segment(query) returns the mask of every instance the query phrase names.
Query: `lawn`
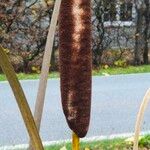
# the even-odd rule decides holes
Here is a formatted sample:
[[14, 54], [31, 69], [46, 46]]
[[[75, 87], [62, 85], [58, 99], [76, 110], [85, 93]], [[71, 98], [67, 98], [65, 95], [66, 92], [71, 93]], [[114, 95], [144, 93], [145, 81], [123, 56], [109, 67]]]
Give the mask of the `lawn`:
[[[133, 148], [133, 141], [128, 140], [124, 138], [116, 138], [118, 139], [104, 140], [92, 142], [81, 142], [80, 146], [80, 150], [132, 150]], [[150, 135], [145, 135], [147, 136], [142, 137], [139, 142], [139, 145], [140, 149], [138, 150], [149, 150], [150, 148]], [[69, 143], [65, 143], [67, 144], [53, 145], [46, 148], [44, 149], [47, 150], [71, 150], [71, 144]]]
[[107, 69], [107, 66], [105, 70], [105, 68], [99, 70], [95, 70], [93, 71], [93, 75], [108, 75], [106, 74], [110, 75], [125, 74], [141, 73], [149, 73], [150, 71], [150, 65], [143, 65], [141, 66], [128, 66], [124, 68], [125, 67], [108, 67]]
[[[106, 140], [91, 142], [82, 142], [80, 145], [80, 150], [116, 150], [118, 149], [123, 150], [123, 147], [124, 149], [127, 145], [124, 141], [126, 140], [122, 139], [114, 139], [112, 140]], [[61, 150], [62, 147], [62, 150], [71, 150], [71, 144], [69, 143], [66, 144], [57, 145], [53, 145], [49, 147], [45, 148], [45, 150]]]
[[[32, 80], [36, 79], [39, 79], [40, 75], [41, 74], [30, 74], [20, 73], [18, 74], [17, 75], [19, 80], [25, 80], [34, 79]], [[53, 72], [49, 74], [49, 78], [58, 78], [59, 77], [59, 73], [57, 72]], [[5, 75], [4, 74], [0, 74], [0, 81], [5, 81], [6, 79]]]
[[[149, 73], [150, 71], [150, 65], [144, 65], [140, 66], [128, 66], [124, 68], [122, 67], [104, 67], [101, 69], [97, 70], [93, 70], [93, 76], [101, 76], [110, 75], [125, 74], [141, 73]], [[17, 74], [17, 75], [19, 79], [20, 80], [35, 79], [39, 79], [40, 74], [28, 74], [21, 73]], [[57, 72], [52, 72], [49, 74], [49, 78], [57, 78], [59, 77], [59, 73]], [[2, 81], [6, 80], [6, 79], [5, 75], [1, 74], [0, 75], [0, 81]]]

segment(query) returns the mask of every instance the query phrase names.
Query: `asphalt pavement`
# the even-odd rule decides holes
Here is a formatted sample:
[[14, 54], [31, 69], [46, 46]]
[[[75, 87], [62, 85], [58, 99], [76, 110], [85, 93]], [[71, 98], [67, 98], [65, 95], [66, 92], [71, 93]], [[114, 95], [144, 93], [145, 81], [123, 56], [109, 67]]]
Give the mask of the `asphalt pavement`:
[[[97, 77], [93, 77], [92, 98], [92, 107], [90, 127], [88, 132], [87, 137], [99, 136], [104, 135], [108, 136], [113, 134], [117, 134], [133, 132], [135, 123], [136, 115], [138, 111], [141, 101], [146, 91], [150, 86], [150, 72], [145, 74], [120, 75]], [[28, 143], [28, 135], [26, 130], [14, 97], [8, 82], [0, 82], [0, 146], [6, 145], [10, 145]], [[48, 82], [47, 92], [46, 94], [44, 111], [40, 133], [43, 141], [53, 141], [67, 139], [71, 138], [71, 134], [70, 130], [67, 125], [62, 110], [60, 95], [60, 84], [59, 79], [50, 79]], [[24, 90], [30, 106], [33, 112], [36, 97], [39, 80], [29, 80], [27, 81], [21, 81]], [[150, 128], [150, 108], [149, 106], [146, 112], [143, 125], [142, 130], [147, 132]]]

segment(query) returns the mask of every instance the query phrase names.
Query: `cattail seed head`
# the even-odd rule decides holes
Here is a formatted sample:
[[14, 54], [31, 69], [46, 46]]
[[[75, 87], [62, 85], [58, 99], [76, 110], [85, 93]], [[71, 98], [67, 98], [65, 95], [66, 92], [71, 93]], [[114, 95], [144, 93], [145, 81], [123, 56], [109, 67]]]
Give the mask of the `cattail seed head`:
[[91, 42], [91, 15], [90, 0], [62, 0], [60, 11], [59, 24], [59, 31], [60, 45], [59, 49], [60, 55], [60, 67], [61, 89], [61, 96], [64, 113], [66, 117], [69, 127], [80, 137], [84, 137], [88, 130], [90, 118], [91, 100], [91, 71], [92, 65]]

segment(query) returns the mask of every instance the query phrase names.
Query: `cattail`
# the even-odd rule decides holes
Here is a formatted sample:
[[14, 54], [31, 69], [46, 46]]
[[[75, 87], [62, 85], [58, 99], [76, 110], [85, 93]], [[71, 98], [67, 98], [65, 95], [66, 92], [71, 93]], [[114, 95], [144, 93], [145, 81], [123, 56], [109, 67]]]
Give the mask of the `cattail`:
[[91, 41], [91, 15], [90, 0], [62, 0], [60, 11], [59, 26], [60, 48], [59, 47], [60, 53], [60, 67], [61, 89], [61, 96], [64, 113], [66, 117], [68, 124], [72, 131], [76, 133], [80, 137], [84, 137], [88, 130], [90, 118], [91, 100], [91, 72], [92, 64]]

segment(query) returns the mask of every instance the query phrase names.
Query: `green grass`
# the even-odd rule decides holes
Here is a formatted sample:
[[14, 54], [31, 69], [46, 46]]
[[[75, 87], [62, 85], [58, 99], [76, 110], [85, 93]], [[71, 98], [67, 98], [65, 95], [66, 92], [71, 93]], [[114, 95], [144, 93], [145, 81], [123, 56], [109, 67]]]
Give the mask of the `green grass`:
[[[143, 65], [141, 66], [129, 66], [124, 68], [122, 67], [109, 67], [106, 69], [103, 68], [99, 70], [93, 70], [93, 75], [95, 76], [110, 75], [125, 74], [141, 73], [146, 73], [150, 72], [150, 65]], [[19, 79], [20, 80], [35, 79], [39, 79], [39, 76], [41, 75], [37, 74], [28, 74], [21, 73], [17, 74], [17, 75]], [[59, 77], [59, 73], [57, 72], [52, 72], [49, 74], [49, 78], [57, 78]], [[5, 75], [1, 74], [0, 75], [0, 81], [2, 81], [6, 80], [6, 79]]]
[[95, 70], [93, 71], [93, 75], [101, 75], [106, 74], [113, 75], [122, 74], [126, 74], [141, 73], [146, 73], [150, 72], [150, 65], [144, 65], [140, 66], [128, 66], [124, 68], [122, 67], [108, 67], [107, 69]]
[[[21, 73], [17, 74], [18, 79], [20, 80], [24, 80], [35, 79], [39, 79], [40, 75], [41, 74], [28, 74]], [[49, 78], [58, 78], [59, 77], [59, 73], [57, 72], [53, 72], [49, 74]], [[6, 79], [6, 78], [4, 74], [0, 74], [0, 81], [5, 81]]]
[[[85, 150], [86, 147], [87, 149], [88, 150], [123, 150], [125, 148], [129, 147], [127, 143], [126, 144], [124, 139], [114, 139], [112, 140], [106, 140], [91, 142], [81, 142], [80, 146], [80, 150]], [[66, 144], [57, 145], [53, 145], [46, 148], [44, 149], [47, 150], [59, 150], [63, 147], [64, 147], [68, 150], [71, 150], [71, 145], [70, 143], [66, 143]]]
[[[91, 142], [81, 142], [80, 146], [80, 150], [132, 150], [133, 148], [133, 141], [129, 142], [129, 141], [127, 142], [125, 138], [115, 138], [117, 139], [106, 140], [108, 139], [104, 140]], [[150, 135], [146, 135], [142, 137], [139, 142], [139, 150], [149, 150], [150, 148]], [[59, 150], [64, 147], [67, 149], [65, 150], [71, 150], [71, 143], [65, 143], [63, 144], [57, 145], [53, 145], [45, 148], [45, 150]]]

